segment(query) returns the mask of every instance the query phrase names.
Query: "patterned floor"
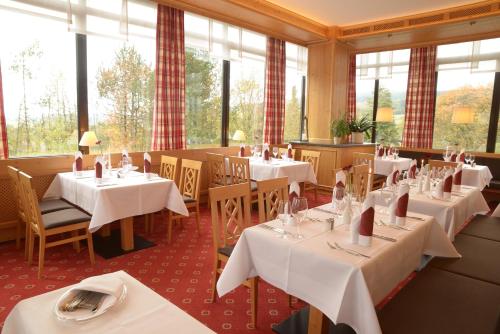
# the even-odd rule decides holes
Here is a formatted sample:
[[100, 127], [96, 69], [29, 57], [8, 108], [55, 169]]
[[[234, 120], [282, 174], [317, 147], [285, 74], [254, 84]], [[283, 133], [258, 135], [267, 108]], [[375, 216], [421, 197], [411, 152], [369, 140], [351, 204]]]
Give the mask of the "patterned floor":
[[[304, 304], [293, 299], [293, 308], [288, 307], [287, 294], [265, 283], [259, 284], [258, 325], [256, 330], [248, 330], [249, 316], [249, 294], [247, 288], [241, 287], [214, 303], [209, 303], [212, 262], [213, 255], [210, 215], [207, 209], [203, 208], [201, 218], [201, 235], [197, 236], [194, 219], [185, 219], [184, 228], [174, 227], [174, 242], [167, 246], [165, 224], [161, 223], [158, 214], [154, 234], [145, 236], [142, 231], [142, 222], [137, 222], [134, 227], [137, 233], [158, 244], [154, 247], [108, 260], [96, 256], [96, 265], [91, 267], [85, 247], [79, 255], [69, 245], [47, 249], [45, 268], [45, 279], [37, 280], [37, 266], [28, 267], [21, 250], [16, 250], [14, 242], [0, 244], [0, 324], [2, 324], [10, 311], [18, 301], [52, 290], [76, 283], [86, 277], [120, 270], [124, 270], [134, 277], [196, 318], [218, 333], [271, 333], [271, 325], [285, 319]], [[330, 197], [320, 195], [316, 203], [313, 196], [309, 196], [310, 206], [316, 206], [330, 201]], [[254, 220], [258, 214], [254, 209]]]

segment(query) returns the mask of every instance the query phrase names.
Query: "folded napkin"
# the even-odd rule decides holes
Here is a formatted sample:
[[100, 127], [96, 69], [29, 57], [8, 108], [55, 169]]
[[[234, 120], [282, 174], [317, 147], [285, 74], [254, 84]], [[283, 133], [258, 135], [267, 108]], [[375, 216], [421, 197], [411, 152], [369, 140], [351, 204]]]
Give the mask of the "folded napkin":
[[374, 216], [375, 213], [374, 208], [374, 200], [372, 194], [368, 194], [363, 204], [360, 217], [359, 234], [359, 244], [363, 246], [370, 246], [371, 244], [373, 232]]
[[147, 174], [151, 173], [151, 157], [149, 153], [145, 152], [144, 155], [144, 173]]
[[334, 189], [334, 193], [336, 197], [337, 200], [342, 200], [344, 196], [345, 193], [346, 177], [345, 171], [341, 170], [336, 173], [336, 183]]
[[265, 161], [269, 161], [270, 159], [269, 144], [268, 145], [267, 143], [263, 145], [263, 158]]
[[454, 172], [453, 177], [453, 187], [452, 187], [454, 191], [461, 191], [462, 178], [462, 174], [463, 170], [462, 171], [463, 166], [460, 162]]
[[458, 154], [454, 151], [453, 151], [450, 156], [450, 161], [454, 162], [455, 160], [456, 162], [457, 155]]
[[436, 186], [433, 192], [433, 196], [439, 199], [443, 199], [444, 195], [444, 189], [443, 191], [444, 184], [444, 180], [441, 179]]
[[378, 150], [378, 157], [383, 157], [384, 155], [384, 150], [385, 150], [383, 146], [380, 146]]
[[408, 172], [408, 177], [411, 179], [416, 179], [416, 178], [417, 161], [414, 159], [413, 159], [410, 164], [410, 166]]
[[290, 203], [292, 203], [294, 198], [299, 197], [300, 197], [300, 185], [296, 182], [295, 181], [291, 183], [289, 189], [289, 199]]
[[401, 184], [398, 190], [398, 195], [397, 195], [395, 212], [396, 220], [396, 225], [403, 226], [406, 224], [406, 220], [407, 212], [409, 197], [409, 192], [410, 188], [408, 184]]
[[447, 170], [447, 171], [444, 178], [443, 191], [443, 195], [444, 199], [449, 199], [451, 198], [451, 194], [453, 181], [453, 171], [451, 170]]
[[423, 191], [424, 190], [426, 192], [430, 191], [430, 185], [431, 183], [430, 174], [428, 171], [425, 177], [425, 182]]
[[386, 185], [388, 186], [397, 185], [399, 176], [399, 172], [400, 173], [398, 169], [394, 169], [387, 177], [386, 181]]
[[82, 152], [78, 151], [76, 151], [74, 157], [75, 171], [79, 172], [83, 170], [83, 157]]
[[387, 156], [391, 156], [393, 153], [393, 145], [390, 145], [388, 149], [387, 150]]
[[293, 159], [294, 158], [293, 155], [292, 145], [290, 144], [288, 144], [287, 152], [287, 156], [289, 159]]
[[104, 163], [104, 159], [100, 156], [96, 158], [95, 163], [95, 178], [98, 179], [102, 179]]
[[462, 149], [459, 154], [456, 158], [455, 162], [465, 162], [465, 151], [466, 150]]
[[245, 145], [243, 144], [240, 145], [239, 157], [245, 157]]
[[[121, 279], [105, 274], [105, 275], [90, 277], [75, 285], [64, 293], [58, 300], [55, 308], [56, 314], [60, 319], [75, 320], [86, 320], [98, 316], [117, 303], [123, 297], [126, 287]], [[105, 294], [100, 304], [100, 307], [94, 312], [84, 309], [80, 309], [70, 312], [63, 310], [63, 305], [65, 305], [73, 299], [80, 291], [90, 291]]]

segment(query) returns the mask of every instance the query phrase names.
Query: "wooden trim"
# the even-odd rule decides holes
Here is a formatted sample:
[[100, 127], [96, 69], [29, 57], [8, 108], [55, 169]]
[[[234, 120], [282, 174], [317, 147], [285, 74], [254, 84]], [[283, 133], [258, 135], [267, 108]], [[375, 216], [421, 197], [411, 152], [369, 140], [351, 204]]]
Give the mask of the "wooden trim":
[[[399, 150], [402, 151], [410, 152], [425, 153], [439, 154], [443, 153], [443, 149], [432, 149], [412, 148], [400, 147]], [[477, 157], [491, 158], [500, 159], [500, 153], [496, 153], [476, 152], [469, 152], [474, 154]]]

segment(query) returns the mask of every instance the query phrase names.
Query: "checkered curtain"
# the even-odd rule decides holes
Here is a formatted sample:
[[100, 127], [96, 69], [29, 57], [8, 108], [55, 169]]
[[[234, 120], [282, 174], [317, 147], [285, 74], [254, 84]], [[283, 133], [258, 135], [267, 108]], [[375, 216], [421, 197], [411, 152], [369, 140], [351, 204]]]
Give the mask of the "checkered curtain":
[[356, 120], [356, 54], [351, 54], [349, 59], [348, 78], [347, 104], [348, 115], [346, 115], [348, 120]]
[[285, 41], [269, 37], [267, 39], [265, 85], [264, 110], [265, 115], [264, 126], [264, 142], [271, 144], [282, 144], [284, 139], [285, 103], [285, 92], [286, 54], [286, 45]]
[[8, 143], [7, 139], [6, 122], [4, 108], [3, 97], [2, 78], [1, 67], [1, 63], [0, 65], [0, 140], [0, 159], [8, 159]]
[[152, 150], [182, 149], [186, 148], [185, 128], [185, 55], [184, 32], [184, 11], [166, 6], [158, 5], [157, 17], [156, 44], [156, 68], [155, 77], [156, 81], [155, 102], [153, 116], [152, 143]]
[[427, 47], [411, 49], [406, 100], [406, 111], [403, 135], [403, 146], [411, 148], [432, 148], [434, 111], [435, 107], [436, 61], [437, 50], [436, 46], [429, 46]]

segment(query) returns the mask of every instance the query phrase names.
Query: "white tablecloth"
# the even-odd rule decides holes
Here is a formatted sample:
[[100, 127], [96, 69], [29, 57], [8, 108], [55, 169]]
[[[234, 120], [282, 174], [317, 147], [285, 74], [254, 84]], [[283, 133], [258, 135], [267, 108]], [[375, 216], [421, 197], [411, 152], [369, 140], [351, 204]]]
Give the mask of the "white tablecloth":
[[[422, 254], [449, 257], [460, 257], [444, 232], [433, 218], [413, 213], [426, 221], [409, 220], [408, 225], [413, 231], [396, 230], [388, 227], [374, 226], [374, 232], [379, 234], [398, 239], [395, 243], [374, 238], [372, 247], [366, 248], [349, 244], [350, 234], [344, 226], [336, 226], [334, 232], [329, 232], [329, 224], [322, 222], [305, 222], [300, 232], [306, 237], [302, 240], [279, 238], [277, 233], [257, 226], [245, 229], [240, 237], [217, 283], [218, 295], [223, 296], [238, 286], [248, 278], [258, 276], [267, 282], [311, 304], [319, 309], [335, 323], [347, 323], [360, 334], [381, 332], [374, 306], [390, 293], [393, 288], [419, 266]], [[353, 256], [338, 250], [331, 250], [325, 242], [328, 240], [370, 255], [371, 259]], [[308, 216], [324, 219], [332, 215], [311, 209]], [[280, 226], [279, 222], [274, 221], [268, 224]], [[295, 227], [287, 227], [288, 231], [295, 232]], [[321, 207], [331, 209], [329, 203]], [[380, 215], [377, 210], [377, 220]]]
[[[416, 187], [412, 186], [410, 190], [410, 196], [408, 206], [409, 211], [415, 212], [435, 217], [437, 221], [447, 234], [449, 238], [453, 241], [455, 235], [463, 224], [471, 217], [476, 214], [489, 212], [489, 208], [482, 194], [478, 188], [470, 187], [462, 187], [460, 197], [453, 195], [450, 201], [442, 200], [430, 197], [430, 194], [426, 193], [418, 194]], [[376, 190], [371, 193], [376, 194], [376, 203], [380, 205], [386, 204], [382, 200], [380, 191]], [[385, 193], [386, 197], [389, 194]]]
[[395, 168], [401, 171], [408, 170], [410, 166], [411, 160], [412, 159], [399, 157], [398, 159], [394, 159], [390, 157], [386, 159], [378, 158], [374, 159], [375, 168], [374, 170], [375, 174], [385, 175], [387, 176], [394, 170], [394, 166]]
[[462, 184], [470, 186], [477, 187], [481, 190], [488, 186], [490, 182], [493, 177], [490, 170], [488, 166], [478, 165], [474, 167], [470, 167], [469, 165], [464, 165], [463, 168], [462, 180]]
[[114, 177], [104, 181], [104, 185], [98, 186], [93, 177], [93, 171], [85, 171], [82, 177], [76, 177], [71, 173], [58, 173], [43, 197], [61, 197], [78, 206], [92, 215], [89, 230], [93, 232], [104, 225], [120, 219], [159, 211], [165, 208], [182, 215], [189, 215], [181, 195], [174, 181], [160, 178], [154, 178], [147, 181], [142, 173], [132, 172], [125, 178], [119, 178]]
[[29, 334], [48, 333], [52, 334], [65, 333], [106, 333], [110, 334], [165, 333], [187, 334], [202, 333], [215, 333], [201, 323], [123, 271], [119, 271], [105, 275], [121, 278], [127, 287], [127, 296], [121, 304], [114, 307], [99, 317], [86, 322], [78, 323], [67, 323], [57, 320], [53, 312], [54, 305], [60, 296], [72, 286], [70, 286], [20, 301], [9, 314], [4, 324], [2, 334]]

